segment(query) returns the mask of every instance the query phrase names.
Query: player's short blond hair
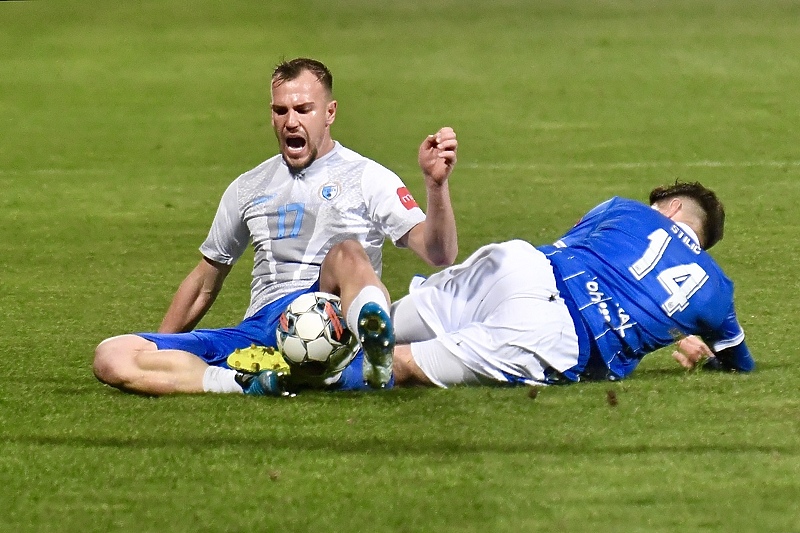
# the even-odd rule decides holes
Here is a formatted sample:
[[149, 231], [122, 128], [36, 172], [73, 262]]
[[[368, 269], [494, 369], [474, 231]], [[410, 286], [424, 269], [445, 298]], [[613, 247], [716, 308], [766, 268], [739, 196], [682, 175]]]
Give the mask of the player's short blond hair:
[[304, 72], [311, 72], [327, 91], [329, 95], [332, 95], [333, 83], [333, 77], [329, 69], [321, 62], [313, 59], [300, 57], [290, 60], [281, 61], [275, 68], [272, 75], [272, 86], [281, 85], [283, 82], [293, 80], [297, 78]]

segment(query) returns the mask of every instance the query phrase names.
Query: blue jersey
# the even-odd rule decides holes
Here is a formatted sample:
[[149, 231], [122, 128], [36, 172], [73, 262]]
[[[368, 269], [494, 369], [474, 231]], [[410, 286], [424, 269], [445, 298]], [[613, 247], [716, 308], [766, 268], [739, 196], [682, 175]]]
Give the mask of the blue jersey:
[[636, 201], [614, 197], [591, 210], [580, 222], [554, 245], [538, 247], [551, 261], [565, 299], [582, 324], [576, 324], [579, 333], [588, 334], [587, 353], [583, 353], [575, 372], [580, 375], [591, 357], [596, 362], [601, 358], [608, 378], [623, 378], [633, 371], [643, 356], [688, 335], [700, 335], [716, 352], [744, 344], [744, 333], [735, 316], [733, 283], [706, 252], [702, 250], [690, 228], [674, 222], [654, 209]]

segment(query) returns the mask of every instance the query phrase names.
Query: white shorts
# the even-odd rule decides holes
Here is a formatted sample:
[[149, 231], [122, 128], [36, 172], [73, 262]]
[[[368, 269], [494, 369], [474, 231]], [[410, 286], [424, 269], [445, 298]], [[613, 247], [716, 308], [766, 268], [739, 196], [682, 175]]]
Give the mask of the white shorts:
[[408, 295], [392, 305], [392, 314], [398, 344], [410, 344], [415, 362], [433, 383], [441, 387], [462, 384], [509, 383], [543, 383], [548, 368], [563, 372], [577, 363], [579, 347], [575, 328], [567, 307], [557, 290], [551, 265], [545, 256], [524, 240], [484, 246], [462, 263], [444, 270], [425, 280], [415, 278]]

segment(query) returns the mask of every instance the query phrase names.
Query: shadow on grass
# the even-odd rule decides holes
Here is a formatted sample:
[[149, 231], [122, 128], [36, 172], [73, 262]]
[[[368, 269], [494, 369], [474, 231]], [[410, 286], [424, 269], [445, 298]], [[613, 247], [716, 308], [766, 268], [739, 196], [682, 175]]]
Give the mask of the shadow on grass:
[[183, 437], [155, 436], [124, 436], [32, 435], [0, 436], [0, 442], [42, 446], [91, 448], [149, 449], [211, 449], [223, 447], [254, 448], [262, 451], [323, 452], [338, 455], [382, 454], [391, 455], [430, 455], [441, 456], [490, 453], [499, 454], [539, 454], [579, 456], [607, 456], [661, 454], [699, 455], [748, 453], [794, 455], [800, 454], [800, 445], [773, 445], [740, 443], [636, 444], [605, 444], [587, 441], [557, 442], [505, 443], [484, 439], [480, 442], [465, 442], [461, 439], [436, 438], [391, 440], [377, 437], [344, 437], [327, 438], [310, 436], [258, 437], [243, 436]]
[[[736, 376], [740, 374], [736, 372], [725, 372], [699, 369], [695, 370], [689, 370], [676, 366], [668, 368], [644, 368], [638, 369], [625, 381], [639, 377], [655, 377], [659, 376], [672, 377], [680, 377], [688, 375], [729, 376]], [[756, 376], [760, 373], [770, 371], [790, 369], [790, 365], [771, 362], [757, 362], [755, 372], [740, 375], [752, 375]]]

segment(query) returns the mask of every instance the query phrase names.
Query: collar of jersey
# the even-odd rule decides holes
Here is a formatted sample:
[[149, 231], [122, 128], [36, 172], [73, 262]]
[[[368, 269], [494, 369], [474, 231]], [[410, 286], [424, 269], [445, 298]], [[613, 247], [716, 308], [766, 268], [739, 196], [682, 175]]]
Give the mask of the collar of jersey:
[[686, 224], [682, 222], [672, 221], [679, 227], [695, 241], [695, 243], [699, 244], [699, 240], [696, 234], [691, 227]]

